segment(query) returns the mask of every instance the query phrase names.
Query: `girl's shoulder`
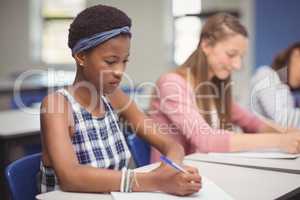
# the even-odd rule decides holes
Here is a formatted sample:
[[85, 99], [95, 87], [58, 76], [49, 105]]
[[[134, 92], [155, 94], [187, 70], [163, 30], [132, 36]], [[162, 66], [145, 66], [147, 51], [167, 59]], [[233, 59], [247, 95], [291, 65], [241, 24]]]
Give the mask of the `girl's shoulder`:
[[255, 73], [251, 79], [251, 84], [252, 86], [259, 85], [274, 85], [282, 83], [277, 72], [270, 67], [268, 66], [263, 66], [258, 69], [257, 69]]
[[55, 91], [55, 92], [50, 93], [45, 97], [44, 98], [41, 103], [40, 112], [41, 116], [53, 116], [64, 115], [67, 119], [71, 119], [68, 117], [72, 116], [72, 107], [70, 104], [70, 103], [64, 95], [60, 93]]
[[157, 88], [156, 89], [160, 91], [162, 94], [167, 95], [172, 95], [176, 93], [178, 95], [184, 95], [193, 97], [194, 93], [192, 88], [185, 78], [181, 75], [178, 73], [171, 71], [173, 72], [169, 72], [162, 75], [161, 76], [156, 83]]
[[50, 109], [51, 108], [55, 110], [62, 106], [68, 105], [68, 102], [64, 95], [63, 95], [60, 93], [56, 92], [52, 92], [45, 96], [41, 103], [41, 108], [46, 108]]
[[261, 67], [260, 67], [256, 70], [254, 74], [253, 79], [262, 79], [264, 78], [273, 76], [278, 77], [278, 76], [277, 72], [270, 67], [268, 66], [263, 66]]
[[180, 84], [181, 86], [185, 86], [187, 84], [185, 79], [179, 74], [177, 72], [171, 71], [172, 72], [168, 72], [160, 76], [160, 77], [157, 82], [158, 85], [160, 85], [168, 83], [172, 84], [173, 83]]

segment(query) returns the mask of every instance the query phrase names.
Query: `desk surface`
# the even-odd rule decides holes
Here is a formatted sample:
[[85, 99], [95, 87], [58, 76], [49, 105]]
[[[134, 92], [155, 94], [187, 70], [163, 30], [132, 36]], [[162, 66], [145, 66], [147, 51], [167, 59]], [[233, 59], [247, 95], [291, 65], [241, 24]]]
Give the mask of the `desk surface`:
[[197, 154], [192, 154], [186, 157], [187, 160], [199, 161], [220, 164], [232, 165], [245, 167], [249, 167], [261, 169], [266, 169], [276, 171], [287, 172], [289, 173], [300, 174], [300, 158], [294, 159], [270, 159], [252, 158], [238, 157], [222, 156], [211, 154], [195, 153]]
[[40, 122], [39, 109], [25, 109], [27, 110], [22, 110], [4, 111], [0, 112], [0, 138], [10, 138], [19, 136], [24, 135], [37, 134], [40, 130]]
[[249, 200], [254, 199], [258, 200], [275, 199], [280, 197], [296, 189], [297, 189], [297, 193], [300, 193], [300, 175], [296, 174], [291, 174], [279, 172], [264, 170], [250, 168], [238, 167], [236, 166], [222, 165], [202, 162], [188, 161], [186, 163], [191, 165], [198, 166], [200, 172], [214, 182], [220, 187], [234, 198], [237, 199]]
[[[188, 164], [197, 167], [202, 175], [205, 176], [214, 182], [235, 199], [251, 200], [254, 199], [258, 200], [273, 199], [280, 197], [296, 189], [299, 193], [300, 181], [300, 175], [263, 170], [239, 167], [235, 166], [223, 165], [195, 161], [185, 160], [185, 164]], [[90, 200], [112, 200], [111, 196], [108, 194], [73, 193], [59, 191], [55, 191], [36, 196], [38, 200], [79, 200], [83, 199]]]
[[[43, 88], [59, 87], [64, 86], [71, 84], [74, 80], [75, 76], [75, 71], [53, 70], [45, 71], [47, 70], [34, 70], [30, 71], [30, 70], [14, 78], [1, 78], [0, 81], [0, 94], [3, 93], [10, 93], [14, 91], [15, 90], [35, 90]], [[16, 87], [20, 82], [20, 88]]]

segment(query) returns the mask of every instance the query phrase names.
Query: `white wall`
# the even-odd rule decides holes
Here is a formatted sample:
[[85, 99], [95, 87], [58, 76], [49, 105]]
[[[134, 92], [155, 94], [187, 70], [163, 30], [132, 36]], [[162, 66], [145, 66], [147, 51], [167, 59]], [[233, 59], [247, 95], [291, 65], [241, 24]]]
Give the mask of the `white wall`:
[[29, 50], [30, 52], [29, 43], [29, 0], [8, 0], [10, 1], [2, 0], [0, 8], [0, 25], [1, 29], [0, 34], [0, 76], [5, 76], [9, 72], [20, 69], [29, 65], [30, 65], [30, 57]]
[[[159, 75], [169, 69], [172, 58], [171, 52], [172, 48], [172, 25], [171, 0], [155, 0], [151, 1], [143, 0], [87, 0], [87, 6], [95, 5], [100, 3], [117, 7], [126, 12], [133, 19], [133, 36], [132, 41], [131, 56], [127, 71], [130, 77], [134, 77], [134, 82], [139, 83], [145, 81], [153, 81], [157, 79]], [[38, 34], [33, 35], [29, 32], [38, 33], [40, 30], [36, 22], [32, 23], [32, 19], [38, 21], [39, 13], [31, 13], [35, 10], [32, 5], [40, 4], [39, 0], [12, 0], [1, 2], [0, 13], [0, 24], [1, 28], [0, 37], [0, 77], [8, 76], [12, 73], [32, 68], [43, 68], [37, 58], [38, 52], [32, 50], [38, 50], [37, 38]], [[32, 48], [35, 44], [37, 48]]]
[[240, 8], [242, 16], [242, 21], [243, 23], [246, 27], [248, 31], [249, 35], [249, 43], [248, 52], [244, 60], [243, 67], [240, 73], [238, 73], [236, 77], [235, 77], [240, 84], [235, 84], [237, 85], [236, 89], [238, 89], [240, 95], [239, 96], [240, 101], [244, 106], [248, 106], [249, 99], [250, 93], [250, 82], [253, 72], [254, 67], [254, 63], [255, 51], [254, 53], [255, 45], [255, 16], [254, 1], [250, 0], [240, 0]]
[[[87, 0], [87, 6], [95, 5], [100, 3], [117, 7], [126, 12], [133, 19], [133, 25], [132, 29], [133, 35], [130, 61], [128, 65], [127, 72], [134, 80], [136, 84], [147, 81], [155, 81], [161, 73], [165, 72], [173, 67], [172, 60], [172, 27], [173, 29], [171, 0]], [[0, 34], [0, 77], [6, 76], [12, 72], [25, 70], [27, 69], [40, 67], [38, 63], [33, 57], [38, 55], [37, 51], [32, 53], [32, 45], [38, 45], [33, 42], [30, 32], [36, 33], [39, 31], [38, 27], [33, 27], [30, 21], [30, 16], [35, 15], [34, 19], [38, 19], [38, 13], [32, 13], [32, 4], [39, 4], [39, 0], [12, 0], [1, 2], [0, 13], [0, 25], [1, 29]], [[221, 9], [239, 9], [242, 15], [242, 20], [248, 29], [250, 34], [250, 45], [243, 69], [233, 77], [240, 84], [235, 84], [235, 92], [237, 99], [243, 103], [248, 96], [248, 90], [247, 90], [253, 64], [253, 43], [254, 39], [253, 22], [253, 1], [249, 0], [202, 0], [202, 10]]]
[[159, 76], [162, 73], [170, 68], [171, 53], [172, 31], [172, 19], [171, 0], [129, 0], [87, 0], [87, 6], [89, 6], [101, 3], [101, 4], [114, 6], [126, 12], [132, 20], [133, 24], [132, 28], [133, 36], [131, 46], [130, 62], [128, 64], [127, 73], [133, 78], [135, 83], [140, 83], [146, 81], [155, 81]]

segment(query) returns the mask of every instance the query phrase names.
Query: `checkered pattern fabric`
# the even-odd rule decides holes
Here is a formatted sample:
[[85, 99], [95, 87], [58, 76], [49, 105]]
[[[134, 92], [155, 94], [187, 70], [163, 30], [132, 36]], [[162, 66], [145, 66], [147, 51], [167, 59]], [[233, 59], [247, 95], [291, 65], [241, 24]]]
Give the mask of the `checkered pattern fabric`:
[[[66, 89], [60, 89], [56, 91], [65, 96], [72, 106], [73, 112], [75, 133], [71, 140], [79, 163], [83, 165], [89, 165], [93, 167], [120, 170], [126, 166], [127, 169], [131, 155], [124, 136], [120, 130], [118, 124], [118, 118], [112, 107], [105, 97], [101, 96], [105, 106], [105, 116], [100, 118], [94, 116], [81, 106]], [[56, 176], [54, 170], [41, 164], [41, 192], [46, 192], [60, 189], [59, 188], [59, 181]]]

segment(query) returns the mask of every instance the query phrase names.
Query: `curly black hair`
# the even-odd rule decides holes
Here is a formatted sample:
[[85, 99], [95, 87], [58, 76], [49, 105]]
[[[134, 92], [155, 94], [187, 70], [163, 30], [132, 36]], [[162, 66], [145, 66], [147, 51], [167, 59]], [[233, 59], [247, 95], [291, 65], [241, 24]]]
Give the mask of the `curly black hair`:
[[103, 5], [98, 5], [87, 8], [79, 13], [71, 24], [69, 29], [68, 42], [68, 46], [72, 49], [80, 39], [88, 37], [98, 33], [111, 30], [116, 28], [120, 28], [126, 26], [131, 27], [131, 19], [122, 11], [114, 7], [107, 6]]

